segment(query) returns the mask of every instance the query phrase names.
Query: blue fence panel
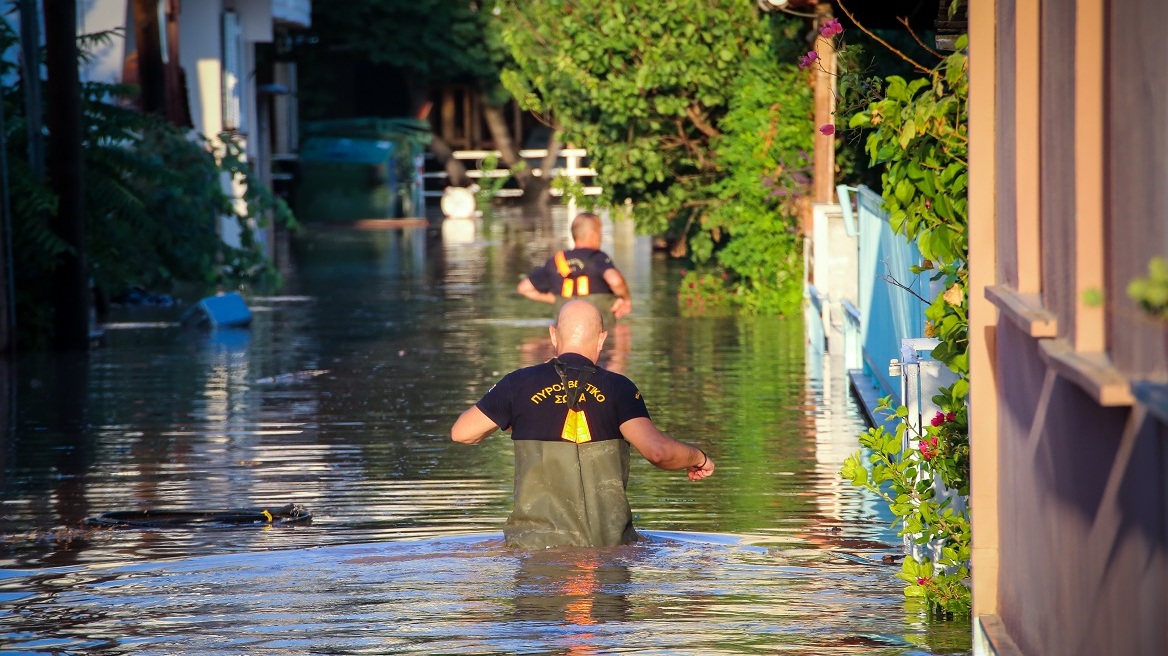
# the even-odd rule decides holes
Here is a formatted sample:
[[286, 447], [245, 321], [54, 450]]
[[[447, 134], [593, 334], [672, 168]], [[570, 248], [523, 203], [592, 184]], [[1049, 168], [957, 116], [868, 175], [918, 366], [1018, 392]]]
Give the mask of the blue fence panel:
[[889, 376], [888, 365], [891, 360], [898, 359], [901, 340], [920, 337], [924, 334], [926, 305], [919, 297], [928, 298], [928, 280], [910, 270], [912, 266], [921, 264], [923, 259], [916, 245], [891, 229], [880, 196], [866, 187], [856, 189], [858, 212], [857, 220], [859, 237], [858, 306], [861, 322], [859, 337], [863, 354], [864, 374], [871, 377], [882, 390], [900, 402], [900, 384]]

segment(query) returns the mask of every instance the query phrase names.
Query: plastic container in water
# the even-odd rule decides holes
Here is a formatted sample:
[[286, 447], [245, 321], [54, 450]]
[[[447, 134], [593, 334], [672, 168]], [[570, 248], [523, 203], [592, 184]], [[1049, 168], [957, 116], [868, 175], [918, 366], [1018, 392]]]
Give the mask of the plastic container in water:
[[345, 223], [361, 220], [425, 216], [422, 175], [424, 152], [431, 139], [430, 127], [426, 121], [412, 118], [357, 118], [305, 122], [292, 201], [293, 211], [300, 222]]

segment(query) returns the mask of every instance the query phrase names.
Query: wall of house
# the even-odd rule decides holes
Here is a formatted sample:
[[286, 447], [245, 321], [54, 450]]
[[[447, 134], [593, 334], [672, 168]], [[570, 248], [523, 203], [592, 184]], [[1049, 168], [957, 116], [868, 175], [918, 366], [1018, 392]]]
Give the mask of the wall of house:
[[191, 112], [195, 130], [204, 135], [213, 136], [221, 133], [223, 124], [221, 89], [222, 82], [221, 43], [221, 23], [222, 3], [218, 0], [205, 0], [201, 2], [185, 2], [181, 4], [180, 29], [180, 58], [184, 67], [188, 95], [191, 105]]
[[[971, 408], [975, 613], [978, 623], [978, 653], [1049, 655], [1168, 653], [1168, 409], [1138, 391], [1147, 383], [1168, 383], [1165, 325], [1148, 320], [1125, 295], [1128, 281], [1144, 273], [1150, 257], [1168, 254], [1168, 87], [1168, 44], [1159, 33], [1168, 20], [1168, 5], [1158, 0], [999, 0], [971, 9], [971, 107], [992, 105], [993, 118], [971, 119], [971, 145], [988, 138], [993, 146], [971, 151], [971, 299], [987, 298], [993, 305], [971, 308], [972, 381]], [[996, 50], [993, 66], [978, 62], [979, 54]], [[983, 354], [987, 367], [975, 365]]]
[[1168, 375], [1168, 353], [1163, 326], [1150, 321], [1125, 294], [1126, 283], [1134, 277], [1146, 274], [1147, 260], [1156, 255], [1168, 257], [1168, 79], [1168, 42], [1163, 33], [1168, 22], [1168, 3], [1154, 0], [1114, 0], [1109, 6], [1107, 50], [1105, 56], [1108, 85], [1105, 95], [1107, 103], [1107, 144], [1103, 157], [1108, 166], [1106, 206], [1111, 219], [1105, 241], [1109, 278], [1105, 295], [1113, 301], [1108, 327], [1108, 348], [1118, 368], [1136, 378], [1165, 379]]
[[1158, 421], [1128, 407], [1102, 407], [1083, 389], [1048, 366], [1040, 354], [1037, 341], [1007, 321], [997, 327], [998, 364], [1009, 374], [1000, 377], [999, 510], [1001, 556], [998, 583], [998, 613], [1013, 639], [1025, 654], [1157, 654], [1168, 642], [1165, 614], [1168, 604], [1168, 561], [1164, 538], [1166, 508], [1163, 487], [1165, 429]]

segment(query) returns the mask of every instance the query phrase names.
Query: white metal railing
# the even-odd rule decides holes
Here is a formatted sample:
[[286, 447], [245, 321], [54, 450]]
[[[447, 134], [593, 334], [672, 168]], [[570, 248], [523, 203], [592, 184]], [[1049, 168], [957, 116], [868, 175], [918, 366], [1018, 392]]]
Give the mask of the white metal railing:
[[[485, 178], [503, 178], [513, 176], [512, 172], [506, 168], [483, 170], [482, 165], [487, 158], [493, 157], [497, 160], [502, 156], [499, 150], [462, 150], [453, 152], [451, 156], [460, 161], [474, 163], [467, 167], [467, 177], [473, 180], [479, 180]], [[575, 182], [585, 178], [594, 178], [597, 172], [589, 166], [582, 166], [582, 162], [587, 156], [586, 149], [568, 148], [559, 151], [558, 158], [564, 160], [564, 166], [557, 166], [550, 169], [549, 173], [552, 179], [559, 176], [566, 177]], [[539, 165], [548, 153], [547, 149], [524, 149], [519, 151], [519, 157], [528, 163], [530, 172], [533, 177], [543, 177], [543, 172]], [[517, 197], [522, 195], [523, 189], [500, 189], [495, 192], [495, 197]], [[423, 180], [448, 180], [448, 174], [444, 171], [422, 173]], [[599, 195], [602, 191], [601, 187], [593, 185], [585, 185], [582, 192], [586, 195]], [[442, 197], [443, 190], [428, 189], [423, 192], [426, 197]], [[563, 191], [553, 188], [550, 192], [552, 196], [561, 196]]]

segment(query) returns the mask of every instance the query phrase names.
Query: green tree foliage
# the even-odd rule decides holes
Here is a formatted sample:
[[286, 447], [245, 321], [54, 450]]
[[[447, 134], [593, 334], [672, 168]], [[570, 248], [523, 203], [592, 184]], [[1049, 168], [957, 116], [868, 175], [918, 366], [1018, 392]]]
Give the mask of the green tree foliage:
[[[278, 275], [263, 255], [255, 233], [272, 217], [288, 226], [296, 225], [290, 211], [271, 191], [251, 178], [238, 146], [229, 140], [217, 155], [206, 142], [159, 119], [115, 104], [109, 100], [132, 92], [131, 88], [99, 83], [83, 83], [87, 259], [94, 293], [105, 299], [137, 286], [155, 292], [169, 291], [178, 282], [196, 283], [206, 289], [276, 281]], [[70, 248], [49, 229], [48, 218], [58, 202], [41, 177], [29, 167], [22, 87], [12, 85], [3, 90], [10, 193], [12, 200], [12, 233], [19, 340], [26, 346], [37, 346], [49, 323], [48, 282], [59, 256]], [[233, 248], [219, 237], [219, 217], [227, 217], [239, 227], [241, 247]], [[238, 209], [224, 190], [224, 182], [233, 179], [246, 185], [244, 207]], [[0, 21], [0, 52], [17, 43], [17, 37], [6, 21]], [[99, 45], [115, 37], [112, 32], [82, 37], [82, 44]], [[11, 62], [0, 62], [0, 76], [15, 75]]]
[[[503, 71], [503, 83], [523, 107], [542, 114], [562, 131], [564, 141], [587, 149], [609, 204], [631, 199], [638, 230], [672, 238], [674, 255], [690, 254], [698, 267], [710, 268], [715, 281], [723, 266], [732, 272], [729, 291], [736, 307], [768, 312], [796, 312], [799, 306], [794, 286], [801, 278], [799, 236], [789, 229], [794, 220], [790, 201], [802, 191], [790, 175], [805, 165], [812, 138], [807, 79], [791, 65], [780, 65], [773, 48], [798, 39], [797, 24], [784, 24], [773, 40], [770, 25], [751, 3], [711, 3], [700, 0], [673, 0], [648, 4], [625, 0], [603, 3], [542, 0], [533, 2], [502, 2], [503, 35], [514, 63]], [[696, 303], [690, 307], [723, 307], [724, 303]]]
[[[340, 3], [318, 3], [312, 18], [311, 37], [297, 52], [303, 75], [321, 82], [314, 87], [324, 90], [333, 89], [340, 63], [364, 62], [388, 67], [400, 73], [415, 106], [420, 103], [428, 85], [456, 81], [479, 85], [493, 102], [503, 103], [508, 99], [497, 82], [506, 54], [490, 10], [472, 2], [452, 2], [448, 0], [348, 0]], [[392, 79], [358, 80], [357, 86], [393, 84]], [[310, 112], [327, 99], [318, 98], [308, 104]]]
[[338, 3], [320, 3], [313, 14], [311, 33], [319, 39], [318, 44], [323, 50], [354, 51], [370, 62], [391, 65], [425, 80], [436, 82], [462, 78], [493, 79], [497, 77], [503, 54], [502, 48], [490, 29], [492, 13], [475, 2], [452, 2], [448, 0], [348, 0]]
[[712, 3], [696, 0], [641, 3], [627, 0], [599, 3], [564, 0], [541, 0], [532, 2], [503, 2], [504, 37], [515, 63], [504, 72], [503, 82], [526, 109], [552, 113], [567, 142], [587, 148], [610, 200], [634, 199], [634, 216], [643, 231], [659, 234], [677, 230], [709, 203], [703, 188], [717, 180], [719, 170], [710, 141], [721, 133], [716, 123], [725, 115], [736, 80], [747, 61], [766, 50], [767, 28], [750, 3]]
[[808, 151], [811, 147], [813, 94], [806, 77], [793, 63], [776, 64], [768, 52], [748, 61], [736, 85], [728, 113], [720, 123], [725, 134], [714, 141], [715, 157], [725, 173], [712, 187], [716, 199], [705, 216], [702, 230], [690, 238], [694, 261], [702, 261], [707, 251], [715, 256], [718, 264], [733, 272], [737, 278], [734, 293], [735, 305], [749, 312], [763, 314], [794, 314], [801, 308], [803, 292], [800, 223], [802, 200], [810, 191], [812, 163]]

